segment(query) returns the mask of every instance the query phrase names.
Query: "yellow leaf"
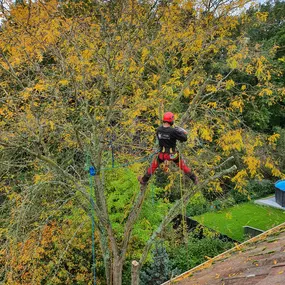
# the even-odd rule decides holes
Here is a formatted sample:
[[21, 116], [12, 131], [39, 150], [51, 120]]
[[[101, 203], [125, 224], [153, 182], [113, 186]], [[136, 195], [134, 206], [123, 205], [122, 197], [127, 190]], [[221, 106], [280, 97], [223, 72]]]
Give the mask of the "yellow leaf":
[[201, 127], [199, 131], [200, 136], [201, 138], [210, 142], [213, 140], [213, 132], [211, 128], [205, 128]]
[[233, 181], [236, 185], [235, 184], [235, 189], [239, 191], [240, 192], [244, 192], [244, 188], [247, 184], [246, 179], [248, 175], [246, 170], [243, 170], [239, 171], [232, 179], [232, 183]]
[[64, 86], [68, 85], [69, 81], [67, 79], [63, 79], [58, 82], [58, 83], [63, 86]]
[[82, 52], [82, 57], [87, 60], [89, 60], [92, 56], [92, 51], [89, 49], [87, 49]]
[[226, 83], [226, 89], [229, 90], [233, 87], [235, 86], [235, 82], [232, 80], [227, 80]]
[[142, 50], [142, 57], [141, 55], [142, 59], [142, 62], [145, 62], [146, 57], [149, 55], [150, 51], [146, 48], [144, 47]]
[[183, 92], [184, 96], [187, 97], [189, 96], [191, 92], [190, 91], [188, 87], [184, 89]]
[[232, 213], [228, 212], [226, 214], [226, 219], [232, 219]]
[[129, 71], [132, 72], [133, 72], [137, 71], [137, 66], [134, 60], [132, 58], [130, 61]]
[[230, 104], [230, 106], [234, 108], [234, 109], [238, 109], [240, 113], [241, 112], [242, 114], [244, 104], [242, 100], [240, 99], [239, 99], [232, 101]]
[[250, 64], [248, 64], [246, 68], [246, 72], [249, 74], [252, 74], [254, 70], [254, 67]]
[[237, 68], [238, 64], [237, 60], [235, 58], [231, 58], [227, 60], [229, 67], [233, 69]]
[[269, 13], [267, 12], [262, 12], [258, 11], [260, 12], [256, 12], [256, 15], [257, 19], [263, 22], [265, 22], [267, 19]]
[[269, 145], [274, 145], [280, 137], [280, 134], [276, 133], [274, 134], [269, 137], [268, 136]]
[[269, 96], [273, 94], [272, 90], [268, 89], [269, 88], [264, 88], [261, 92], [260, 91], [258, 95], [262, 97], [262, 96], [267, 95]]
[[23, 92], [22, 95], [25, 100], [29, 99], [29, 98], [31, 94], [28, 92]]
[[193, 3], [190, 1], [186, 1], [185, 5], [184, 6], [185, 9], [187, 10], [191, 10], [192, 12], [193, 7]]
[[49, 121], [51, 129], [52, 130], [54, 130], [54, 122], [53, 121]]
[[210, 102], [206, 104], [211, 108], [216, 108], [217, 106], [217, 102]]
[[206, 87], [206, 91], [209, 92], [216, 92], [217, 91], [217, 87], [214, 85], [209, 85]]
[[34, 87], [34, 89], [41, 92], [42, 91], [46, 90], [47, 89], [47, 85], [43, 84], [44, 83], [41, 82], [37, 83]]
[[35, 174], [34, 177], [34, 183], [37, 184], [41, 181], [42, 176], [37, 174]]

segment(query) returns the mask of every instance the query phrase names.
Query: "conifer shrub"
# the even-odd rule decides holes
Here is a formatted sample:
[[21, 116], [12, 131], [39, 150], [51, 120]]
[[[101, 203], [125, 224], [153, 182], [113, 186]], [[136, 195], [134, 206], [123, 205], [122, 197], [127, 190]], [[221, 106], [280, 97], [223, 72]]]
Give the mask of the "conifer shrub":
[[173, 276], [171, 275], [176, 275], [178, 272], [173, 266], [165, 247], [162, 243], [157, 243], [154, 248], [152, 252], [153, 259], [152, 262], [145, 266], [141, 272], [140, 277], [140, 285], [159, 285], [168, 280]]

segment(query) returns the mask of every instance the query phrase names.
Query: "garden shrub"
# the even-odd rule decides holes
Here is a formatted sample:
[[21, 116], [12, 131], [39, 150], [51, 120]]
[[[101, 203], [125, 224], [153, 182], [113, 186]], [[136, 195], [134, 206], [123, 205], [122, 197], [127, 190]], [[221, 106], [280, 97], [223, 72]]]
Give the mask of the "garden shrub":
[[172, 249], [172, 250], [169, 254], [171, 261], [172, 259], [172, 264], [173, 268], [177, 268], [180, 272], [180, 273], [190, 269], [206, 261], [208, 257], [213, 257], [233, 247], [235, 245], [230, 242], [225, 242], [217, 238], [212, 236], [206, 237], [202, 239], [197, 239], [190, 235], [187, 245], [183, 244], [177, 247]]
[[263, 179], [265, 180], [251, 180], [248, 184], [244, 192], [241, 192], [234, 190], [231, 191], [231, 195], [235, 201], [236, 204], [246, 202], [252, 199], [257, 199], [262, 198], [274, 193], [275, 189], [274, 188], [274, 184], [272, 181]]
[[249, 193], [246, 191], [241, 192], [234, 189], [232, 189], [230, 193], [234, 200], [236, 204], [243, 203], [249, 201], [250, 199]]
[[192, 196], [187, 206], [186, 211], [186, 215], [189, 216], [193, 216], [200, 215], [206, 212], [210, 211], [210, 207], [211, 205], [205, 198], [202, 193], [199, 192]]
[[251, 198], [254, 199], [262, 198], [274, 193], [275, 191], [274, 184], [272, 181], [268, 180], [262, 180], [260, 181], [256, 180], [252, 180], [248, 185], [247, 189]]

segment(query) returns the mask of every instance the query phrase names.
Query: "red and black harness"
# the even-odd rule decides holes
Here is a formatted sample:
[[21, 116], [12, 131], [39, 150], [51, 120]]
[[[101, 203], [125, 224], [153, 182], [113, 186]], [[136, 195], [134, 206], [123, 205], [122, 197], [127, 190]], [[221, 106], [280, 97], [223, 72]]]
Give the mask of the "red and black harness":
[[156, 156], [153, 160], [150, 166], [147, 171], [147, 174], [151, 176], [156, 170], [161, 163], [166, 163], [169, 161], [173, 161], [180, 169], [184, 171], [184, 173], [191, 173], [191, 169], [186, 165], [183, 159], [181, 159], [179, 152], [174, 149], [174, 150], [171, 148], [166, 149], [168, 148], [163, 147]]

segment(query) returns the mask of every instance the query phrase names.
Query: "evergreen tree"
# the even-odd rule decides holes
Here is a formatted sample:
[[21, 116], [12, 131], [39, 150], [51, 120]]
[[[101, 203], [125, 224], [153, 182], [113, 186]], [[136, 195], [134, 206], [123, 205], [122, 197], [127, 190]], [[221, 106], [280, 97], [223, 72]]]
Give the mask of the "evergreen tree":
[[171, 267], [169, 257], [167, 252], [165, 248], [162, 243], [156, 243], [156, 245], [152, 252], [153, 256], [153, 262], [144, 270], [142, 270], [140, 278], [140, 284], [143, 285], [159, 285], [166, 281], [170, 279], [171, 275]]

